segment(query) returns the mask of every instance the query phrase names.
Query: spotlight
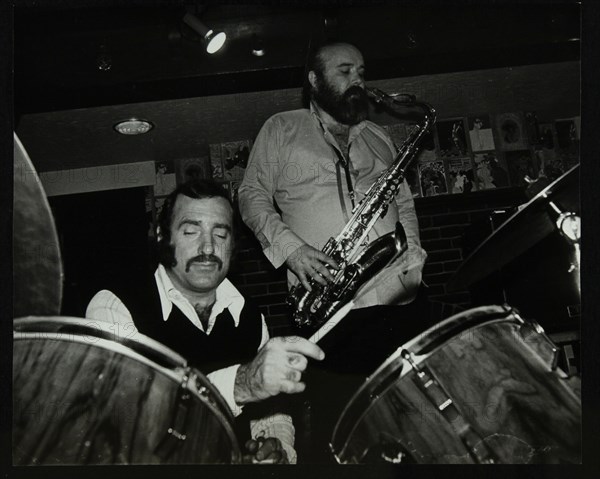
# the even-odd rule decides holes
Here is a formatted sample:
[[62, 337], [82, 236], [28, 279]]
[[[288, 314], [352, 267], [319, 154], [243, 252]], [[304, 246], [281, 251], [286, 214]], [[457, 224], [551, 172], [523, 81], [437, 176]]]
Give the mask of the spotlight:
[[186, 24], [200, 35], [201, 35], [206, 43], [206, 50], [209, 54], [213, 54], [222, 48], [226, 40], [226, 34], [223, 32], [214, 32], [210, 29], [194, 15], [187, 12], [182, 19]]

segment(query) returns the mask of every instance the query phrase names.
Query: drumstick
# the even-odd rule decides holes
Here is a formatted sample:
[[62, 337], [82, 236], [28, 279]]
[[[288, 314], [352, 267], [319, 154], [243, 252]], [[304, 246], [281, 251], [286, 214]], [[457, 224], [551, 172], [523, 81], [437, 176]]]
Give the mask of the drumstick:
[[336, 326], [348, 313], [354, 305], [354, 301], [350, 301], [345, 305], [337, 312], [307, 340], [311, 342], [316, 343], [320, 340]]

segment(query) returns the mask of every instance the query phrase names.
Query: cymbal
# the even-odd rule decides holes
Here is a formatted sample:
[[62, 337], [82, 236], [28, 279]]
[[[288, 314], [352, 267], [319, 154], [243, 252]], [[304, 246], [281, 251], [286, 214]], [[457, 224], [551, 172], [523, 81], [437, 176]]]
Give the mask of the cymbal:
[[448, 291], [455, 291], [466, 287], [487, 276], [505, 265], [522, 254], [557, 229], [550, 212], [550, 200], [563, 210], [579, 214], [579, 165], [576, 165], [537, 194], [518, 211], [509, 218], [477, 247], [461, 265], [446, 285]]
[[13, 250], [13, 318], [31, 315], [59, 315], [61, 306], [63, 285], [63, 271], [57, 232], [46, 195], [35, 169], [19, 138], [14, 133]]

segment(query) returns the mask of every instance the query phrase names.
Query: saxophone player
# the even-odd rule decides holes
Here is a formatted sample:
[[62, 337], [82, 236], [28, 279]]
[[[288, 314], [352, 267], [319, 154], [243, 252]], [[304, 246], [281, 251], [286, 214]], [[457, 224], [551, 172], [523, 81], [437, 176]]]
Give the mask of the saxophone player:
[[[332, 280], [331, 272], [339, 267], [335, 260], [321, 251], [328, 239], [337, 235], [352, 216], [352, 210], [383, 171], [393, 162], [396, 152], [394, 144], [383, 129], [367, 119], [368, 99], [365, 89], [365, 67], [362, 54], [355, 46], [345, 43], [325, 44], [314, 51], [307, 64], [303, 98], [307, 108], [275, 114], [265, 122], [255, 141], [243, 181], [239, 189], [239, 202], [242, 218], [257, 237], [267, 258], [277, 268], [285, 263], [288, 269], [288, 287], [300, 282], [307, 290], [311, 289], [310, 281], [322, 284]], [[318, 397], [314, 398], [312, 411], [318, 416], [323, 412], [323, 420], [313, 421], [313, 426], [323, 431], [319, 448], [322, 453], [334, 422], [348, 397], [362, 380], [402, 343], [424, 329], [409, 319], [400, 306], [410, 303], [416, 296], [426, 255], [420, 246], [418, 223], [410, 188], [404, 180], [384, 217], [379, 219], [368, 235], [368, 242], [394, 230], [397, 220], [403, 225], [409, 250], [397, 260], [366, 282], [356, 295], [354, 310], [319, 344], [327, 353], [321, 372], [326, 379], [313, 388]], [[321, 399], [334, 397], [322, 389], [325, 384], [335, 385], [335, 404], [327, 404]], [[337, 374], [339, 381], [331, 380]]]

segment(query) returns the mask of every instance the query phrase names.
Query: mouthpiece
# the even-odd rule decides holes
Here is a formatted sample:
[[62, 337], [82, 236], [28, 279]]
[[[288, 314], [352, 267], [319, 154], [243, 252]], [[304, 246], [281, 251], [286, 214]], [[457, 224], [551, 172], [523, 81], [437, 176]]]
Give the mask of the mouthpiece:
[[369, 98], [377, 103], [383, 102], [387, 95], [382, 91], [376, 88], [366, 87], [365, 86], [365, 90]]

